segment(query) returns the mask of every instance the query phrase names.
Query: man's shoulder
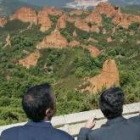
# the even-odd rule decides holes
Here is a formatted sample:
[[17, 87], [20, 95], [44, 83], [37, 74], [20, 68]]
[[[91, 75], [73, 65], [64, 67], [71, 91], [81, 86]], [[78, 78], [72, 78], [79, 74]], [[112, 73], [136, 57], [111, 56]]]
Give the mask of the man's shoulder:
[[[27, 126], [25, 125], [26, 126], [22, 126], [14, 127], [10, 128], [3, 131], [1, 137], [2, 140], [9, 140], [10, 138], [14, 138], [16, 140], [17, 138], [15, 137], [17, 137], [20, 130], [21, 128], [23, 131], [23, 127], [25, 130]], [[56, 137], [58, 137], [58, 139], [62, 138], [63, 139], [69, 140], [73, 140], [73, 137], [67, 133], [63, 131], [52, 127], [51, 131], [53, 132], [53, 136]], [[44, 131], [46, 131], [45, 128]]]
[[10, 133], [17, 132], [17, 130], [18, 130], [23, 126], [15, 126], [17, 127], [12, 127], [7, 129], [2, 132], [3, 133]]
[[137, 123], [138, 121], [140, 124], [140, 116], [134, 116], [136, 117], [132, 117], [128, 120], [130, 121], [135, 122]]
[[19, 132], [18, 131], [21, 127], [22, 126], [19, 126], [15, 127], [9, 128], [3, 131], [1, 135], [1, 138], [7, 140], [5, 139], [9, 139], [11, 137], [12, 138], [18, 136], [15, 134]]

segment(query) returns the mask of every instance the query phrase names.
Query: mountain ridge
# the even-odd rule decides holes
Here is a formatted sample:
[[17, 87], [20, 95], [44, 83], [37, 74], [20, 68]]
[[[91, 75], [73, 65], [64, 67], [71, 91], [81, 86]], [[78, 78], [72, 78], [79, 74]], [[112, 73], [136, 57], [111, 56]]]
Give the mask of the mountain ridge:
[[20, 0], [22, 1], [29, 2], [27, 3], [34, 4], [42, 6], [45, 4], [48, 4], [50, 6], [55, 6], [61, 8], [67, 4], [68, 3], [75, 3], [73, 4], [79, 3], [79, 6], [81, 2], [81, 6], [83, 5], [87, 6], [88, 5], [93, 4], [94, 7], [94, 2], [96, 6], [97, 4], [95, 3], [100, 2], [107, 1], [113, 3], [111, 4], [116, 4], [120, 6], [129, 5], [140, 5], [140, 0], [132, 0], [134, 1], [130, 0], [59, 0], [59, 2], [54, 1], [56, 0], [50, 0], [52, 1], [46, 0], [47, 1], [42, 0], [38, 2], [38, 0], [29, 0], [31, 1], [24, 0]]
[[39, 6], [32, 5], [32, 4], [17, 0], [9, 0], [11, 1], [7, 0], [0, 0], [0, 17], [4, 17], [8, 16], [12, 14], [18, 9], [24, 6], [27, 6], [32, 7], [37, 9], [38, 7]]
[[[40, 9], [40, 8], [45, 6], [46, 5], [56, 7], [62, 9], [70, 9], [68, 8], [77, 9], [84, 9], [89, 7], [93, 7], [97, 5], [99, 2], [106, 1], [110, 2], [116, 5], [121, 6], [124, 10], [126, 6], [127, 12], [128, 10], [127, 6], [130, 9], [133, 9], [134, 13], [137, 13], [138, 7], [140, 4], [139, 0], [137, 0], [133, 1], [133, 3], [130, 1], [118, 0], [120, 1], [114, 0], [74, 0], [76, 1], [70, 0], [69, 1], [65, 0], [55, 1], [51, 0], [53, 1], [45, 0], [47, 1], [41, 0], [43, 1], [33, 0], [29, 0], [31, 1], [25, 0], [10, 0], [10, 3], [9, 0], [0, 0], [0, 17], [3, 17], [11, 15], [14, 12], [19, 8], [25, 6], [34, 7], [32, 8]], [[136, 5], [136, 9], [132, 7], [134, 6], [132, 5]], [[131, 8], [130, 7], [131, 5]]]

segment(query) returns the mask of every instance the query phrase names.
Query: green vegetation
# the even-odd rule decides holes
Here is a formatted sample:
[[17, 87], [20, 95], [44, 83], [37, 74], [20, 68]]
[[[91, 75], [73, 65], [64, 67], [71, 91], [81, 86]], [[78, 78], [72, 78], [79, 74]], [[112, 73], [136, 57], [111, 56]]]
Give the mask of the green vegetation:
[[[21, 107], [21, 99], [24, 93], [28, 87], [38, 84], [46, 82], [50, 82], [53, 86], [55, 94], [57, 98], [57, 115], [88, 110], [98, 108], [98, 98], [101, 93], [92, 95], [87, 92], [81, 93], [83, 92], [75, 90], [84, 82], [85, 77], [93, 77], [101, 72], [102, 66], [105, 60], [112, 58], [116, 60], [120, 73], [120, 84], [125, 92], [126, 98], [126, 103], [131, 103], [140, 101], [140, 55], [140, 47], [138, 42], [140, 38], [140, 33], [138, 28], [137, 23], [133, 23], [128, 29], [124, 29], [121, 27], [116, 27], [115, 33], [112, 33], [114, 26], [109, 18], [103, 15], [103, 27], [99, 33], [89, 32], [85, 32], [74, 27], [73, 23], [67, 23], [67, 28], [60, 31], [62, 35], [66, 37], [68, 41], [77, 40], [86, 45], [90, 44], [96, 46], [101, 50], [102, 50], [102, 54], [96, 58], [91, 57], [89, 51], [80, 47], [60, 49], [48, 49], [40, 50], [41, 56], [36, 66], [29, 69], [24, 68], [18, 64], [18, 60], [26, 57], [30, 53], [34, 52], [36, 44], [40, 41], [46, 36], [49, 35], [54, 28], [44, 33], [40, 33], [39, 28], [41, 27], [33, 25], [32, 28], [27, 30], [29, 24], [22, 23], [19, 21], [12, 21], [6, 24], [5, 28], [0, 28], [0, 50], [0, 96], [0, 125], [19, 122], [26, 121], [26, 118]], [[11, 42], [12, 46], [4, 48], [3, 47], [6, 42], [6, 38], [9, 33], [11, 37]], [[112, 42], [107, 42], [107, 38], [111, 36], [113, 40]], [[75, 30], [77, 34], [77, 37], [73, 37], [73, 33]], [[55, 21], [58, 18], [53, 16], [51, 20]], [[88, 41], [89, 38], [96, 40], [97, 41]], [[106, 29], [106, 34], [103, 34], [103, 29]], [[133, 35], [129, 32], [134, 32]]]

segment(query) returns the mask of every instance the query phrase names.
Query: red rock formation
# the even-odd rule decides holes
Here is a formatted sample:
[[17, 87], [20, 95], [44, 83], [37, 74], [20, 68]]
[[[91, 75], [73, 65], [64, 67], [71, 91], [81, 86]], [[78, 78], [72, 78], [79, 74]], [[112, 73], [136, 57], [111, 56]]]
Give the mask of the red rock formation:
[[87, 21], [85, 22], [95, 23], [97, 25], [101, 26], [102, 24], [102, 19], [101, 15], [103, 14], [107, 16], [108, 17], [113, 18], [113, 20], [112, 20], [114, 24], [119, 25], [125, 28], [127, 28], [132, 24], [130, 23], [136, 22], [140, 23], [140, 16], [138, 16], [126, 14], [121, 13], [120, 8], [117, 7], [109, 3], [102, 3], [104, 2], [98, 4], [98, 5], [92, 13], [85, 19]]
[[98, 57], [99, 56], [101, 52], [100, 51], [97, 47], [89, 45], [89, 46], [84, 47], [87, 49], [88, 49], [91, 54], [92, 57]]
[[112, 34], [114, 34], [116, 32], [116, 28], [114, 27], [112, 30]]
[[100, 31], [99, 26], [93, 25], [89, 25], [89, 23], [88, 23], [83, 20], [77, 20], [75, 23], [75, 27], [76, 27], [84, 31], [91, 32], [89, 31], [93, 32], [97, 32], [98, 33]]
[[90, 37], [88, 40], [90, 43], [90, 41], [93, 42], [98, 43], [99, 41], [95, 39]]
[[78, 21], [82, 19], [79, 17], [73, 17], [67, 16], [67, 21], [71, 23], [76, 23], [74, 22]]
[[[93, 12], [92, 14], [95, 15], [93, 14], [97, 15], [96, 18], [97, 16], [98, 18], [98, 14], [102, 15], [100, 14], [104, 14], [108, 17], [113, 18], [113, 23], [117, 25], [119, 25], [125, 28], [127, 28], [132, 24], [130, 23], [136, 22], [140, 23], [140, 16], [125, 14], [121, 13], [120, 8], [117, 7], [109, 3], [100, 3]], [[93, 16], [92, 19], [93, 21], [97, 19]]]
[[107, 32], [105, 28], [104, 28], [102, 32], [104, 34], [108, 33]]
[[43, 11], [49, 15], [56, 16], [61, 16], [62, 15], [62, 11], [55, 9], [57, 8], [45, 6], [41, 11]]
[[0, 18], [0, 27], [3, 27], [7, 22], [8, 21], [4, 18]]
[[69, 46], [72, 47], [79, 46], [80, 44], [81, 43], [75, 40], [70, 42], [69, 41]]
[[86, 18], [86, 22], [89, 22], [94, 23], [99, 26], [103, 25], [102, 24], [102, 16], [100, 15], [104, 14], [108, 17], [112, 17], [111, 18], [115, 16], [117, 16], [121, 13], [120, 12], [119, 8], [114, 6], [109, 3], [105, 3], [101, 2], [102, 3], [99, 3], [93, 12]]
[[75, 23], [75, 27], [76, 27], [84, 31], [85, 31], [89, 32], [90, 30], [90, 28], [87, 23], [83, 20], [77, 20]]
[[113, 38], [112, 37], [108, 37], [107, 40], [108, 43], [113, 41]]
[[12, 20], [17, 19], [23, 22], [29, 22], [37, 24], [37, 16], [36, 11], [31, 8], [27, 7], [23, 7], [19, 9], [18, 9], [14, 15], [12, 15], [10, 19]]
[[91, 93], [95, 93], [102, 90], [103, 87], [109, 88], [115, 85], [118, 86], [119, 86], [119, 72], [116, 65], [115, 60], [109, 60], [105, 61], [105, 62], [103, 66], [101, 74], [98, 75], [90, 79], [88, 79], [88, 82], [91, 84], [84, 90], [88, 90]]
[[36, 47], [38, 48], [36, 49], [50, 48], [64, 48], [68, 46], [68, 42], [66, 38], [62, 36], [58, 30], [57, 30], [53, 32], [52, 33], [52, 34], [43, 39], [43, 41], [39, 43]]
[[140, 16], [125, 14], [121, 14], [119, 15], [114, 17], [113, 22], [114, 24], [119, 25], [125, 28], [128, 28], [132, 23], [136, 22], [140, 23]]
[[90, 29], [91, 32], [94, 32], [99, 33], [100, 31], [100, 26], [93, 25]]
[[3, 48], [7, 47], [7, 46], [11, 47], [11, 37], [9, 33], [6, 38], [6, 43]]
[[74, 30], [73, 35], [73, 37], [77, 37], [77, 33], [76, 30]]
[[102, 24], [102, 18], [100, 14], [101, 13], [95, 12], [93, 12], [84, 20], [88, 23], [95, 23], [97, 25], [101, 26]]
[[107, 17], [111, 17], [118, 16], [120, 13], [121, 15], [120, 8], [117, 7], [109, 3], [106, 2], [102, 2], [98, 4], [94, 12], [97, 13], [99, 13], [101, 16], [101, 14], [105, 14]]
[[23, 66], [24, 67], [28, 68], [28, 69], [32, 66], [36, 66], [39, 58], [41, 57], [41, 53], [40, 55], [39, 51], [35, 51], [35, 52], [30, 54], [30, 55], [23, 59], [19, 60], [19, 64]]
[[67, 17], [64, 13], [58, 20], [57, 25], [56, 25], [58, 29], [61, 29], [66, 28]]
[[48, 18], [48, 13], [44, 10], [46, 9], [39, 11], [38, 14], [38, 24], [41, 25], [40, 30], [43, 32], [47, 31], [50, 27], [51, 29], [52, 23], [49, 17]]

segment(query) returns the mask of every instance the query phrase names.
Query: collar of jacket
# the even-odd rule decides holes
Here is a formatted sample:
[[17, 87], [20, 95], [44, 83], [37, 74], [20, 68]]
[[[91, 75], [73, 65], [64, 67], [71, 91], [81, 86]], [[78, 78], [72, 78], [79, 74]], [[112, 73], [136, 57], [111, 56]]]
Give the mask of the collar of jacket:
[[52, 126], [51, 122], [33, 122], [31, 121], [26, 124], [24, 125], [28, 126], [39, 127], [52, 127]]
[[107, 126], [116, 124], [117, 122], [117, 124], [122, 122], [123, 121], [127, 120], [125, 118], [121, 116], [122, 117], [118, 117], [114, 119], [108, 120], [106, 124], [102, 126]]

